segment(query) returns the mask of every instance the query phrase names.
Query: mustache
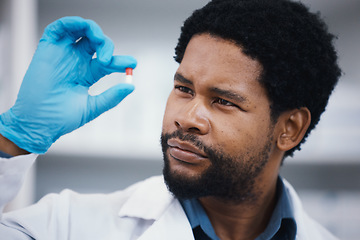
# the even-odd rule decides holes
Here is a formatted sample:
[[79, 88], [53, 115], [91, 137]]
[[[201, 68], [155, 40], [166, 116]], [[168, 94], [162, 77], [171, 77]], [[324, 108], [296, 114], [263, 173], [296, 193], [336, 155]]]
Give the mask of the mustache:
[[176, 138], [182, 141], [190, 143], [206, 153], [209, 149], [199, 138], [197, 135], [187, 133], [186, 135], [182, 130], [177, 130], [172, 133], [166, 133], [161, 135], [161, 143], [163, 146], [167, 145], [167, 141], [170, 139]]
[[176, 138], [184, 142], [186, 142], [190, 143], [196, 147], [200, 150], [202, 150], [208, 157], [210, 161], [214, 163], [220, 156], [223, 157], [224, 155], [223, 153], [216, 150], [206, 145], [201, 141], [197, 135], [189, 133], [185, 133], [181, 130], [177, 130], [171, 133], [163, 133], [161, 134], [161, 138], [160, 140], [163, 151], [167, 151], [165, 150], [169, 148], [167, 141], [170, 139]]

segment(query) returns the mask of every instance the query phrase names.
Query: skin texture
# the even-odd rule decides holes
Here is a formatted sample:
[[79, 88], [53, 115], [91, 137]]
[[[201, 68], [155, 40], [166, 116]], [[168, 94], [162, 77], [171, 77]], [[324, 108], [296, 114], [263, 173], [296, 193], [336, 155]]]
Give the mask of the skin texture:
[[[282, 158], [285, 150], [294, 145], [298, 138], [288, 139], [285, 131], [290, 128], [299, 133], [299, 128], [294, 122], [289, 120], [294, 112], [287, 112], [281, 115], [278, 122], [272, 123], [270, 116], [270, 103], [265, 90], [258, 80], [262, 69], [259, 62], [243, 54], [240, 47], [229, 41], [206, 34], [200, 34], [193, 37], [187, 46], [184, 57], [174, 77], [174, 88], [169, 96], [164, 117], [162, 141], [165, 162], [164, 175], [169, 188], [175, 195], [183, 193], [177, 189], [187, 189], [189, 185], [196, 185], [199, 181], [204, 184], [202, 188], [210, 188], [209, 195], [199, 190], [200, 196], [196, 194], [192, 197], [198, 197], [209, 217], [218, 236], [222, 239], [253, 239], [261, 233], [267, 225], [275, 204], [277, 178]], [[213, 167], [214, 162], [208, 148], [221, 155], [227, 156], [225, 165], [230, 161], [235, 169], [222, 173], [232, 175], [233, 183], [242, 176], [252, 172], [250, 180], [230, 190], [238, 192], [242, 197], [238, 199], [228, 196], [216, 195], [217, 191], [211, 192], [212, 184], [205, 185], [200, 179]], [[302, 118], [308, 115], [308, 111], [299, 109], [295, 111]], [[197, 192], [193, 190], [188, 195], [179, 195], [186, 198]], [[241, 188], [247, 189], [247, 194], [241, 193]]]

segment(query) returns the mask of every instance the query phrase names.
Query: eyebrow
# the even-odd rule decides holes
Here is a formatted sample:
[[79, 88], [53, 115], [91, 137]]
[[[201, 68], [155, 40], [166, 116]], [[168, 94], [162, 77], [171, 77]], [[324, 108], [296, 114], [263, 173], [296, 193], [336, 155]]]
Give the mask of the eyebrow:
[[236, 102], [242, 102], [240, 103], [248, 102], [248, 99], [246, 97], [239, 95], [239, 94], [229, 90], [220, 89], [215, 87], [214, 88], [210, 88], [210, 92], [212, 92], [218, 95], [227, 99], [232, 100]]
[[193, 82], [186, 78], [184, 76], [179, 73], [175, 73], [174, 78], [174, 80], [178, 81], [185, 84], [193, 85]]
[[[238, 94], [233, 91], [222, 89], [216, 87], [212, 87], [209, 91], [217, 95], [228, 99], [236, 102], [240, 102], [242, 103], [250, 101], [245, 97]], [[179, 73], [175, 73], [174, 77], [174, 81], [175, 80], [184, 84], [192, 85], [193, 87], [193, 82], [185, 77]]]

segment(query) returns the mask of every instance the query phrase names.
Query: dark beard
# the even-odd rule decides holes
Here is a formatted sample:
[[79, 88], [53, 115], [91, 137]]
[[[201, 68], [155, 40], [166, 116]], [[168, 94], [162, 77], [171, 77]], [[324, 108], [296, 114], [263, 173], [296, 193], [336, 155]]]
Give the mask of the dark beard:
[[[219, 150], [214, 149], [206, 146], [200, 141], [196, 135], [190, 134], [184, 134], [179, 130], [171, 134], [161, 134], [161, 142], [164, 160], [164, 164], [163, 173], [166, 185], [171, 193], [176, 197], [180, 199], [186, 199], [213, 196], [229, 202], [238, 203], [251, 201], [255, 201], [259, 194], [254, 188], [255, 180], [268, 161], [271, 144], [271, 138], [269, 134], [268, 140], [260, 152], [255, 149], [250, 149], [247, 153], [240, 156], [233, 156], [227, 155]], [[195, 177], [189, 177], [185, 176], [180, 173], [172, 171], [169, 165], [169, 161], [167, 151], [169, 147], [167, 141], [172, 138], [175, 138], [189, 142], [196, 146], [205, 152], [211, 162], [211, 166], [200, 175]]]

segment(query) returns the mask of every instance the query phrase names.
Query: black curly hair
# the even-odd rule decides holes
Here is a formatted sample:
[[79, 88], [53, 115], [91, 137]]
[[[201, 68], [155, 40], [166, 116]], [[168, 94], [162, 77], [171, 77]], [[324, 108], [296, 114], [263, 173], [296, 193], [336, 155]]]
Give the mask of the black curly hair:
[[294, 148], [285, 153], [285, 157], [292, 156], [295, 150], [300, 150], [300, 145], [305, 142], [306, 138], [319, 121], [321, 115], [325, 110], [329, 97], [338, 81], [341, 71], [337, 63], [337, 54], [333, 45], [335, 37], [329, 33], [327, 27], [318, 14], [311, 13], [307, 7], [300, 3], [287, 0], [213, 0], [202, 8], [197, 10], [184, 22], [175, 52], [175, 61], [181, 63], [187, 45], [192, 37], [197, 34], [206, 33], [234, 42], [241, 47], [244, 54], [260, 62], [263, 68], [260, 82], [265, 88], [271, 103], [271, 118], [275, 123], [282, 112], [303, 107], [307, 107], [311, 113], [311, 123], [302, 141]]

